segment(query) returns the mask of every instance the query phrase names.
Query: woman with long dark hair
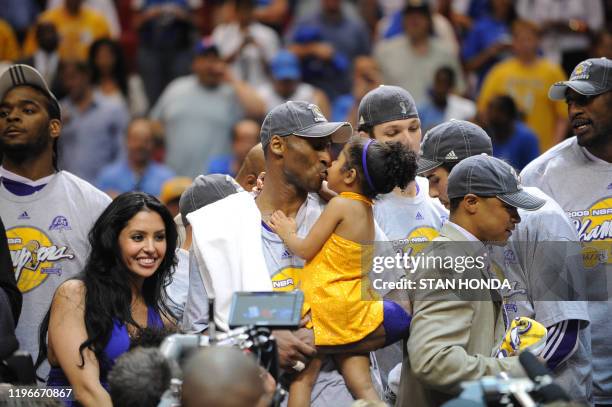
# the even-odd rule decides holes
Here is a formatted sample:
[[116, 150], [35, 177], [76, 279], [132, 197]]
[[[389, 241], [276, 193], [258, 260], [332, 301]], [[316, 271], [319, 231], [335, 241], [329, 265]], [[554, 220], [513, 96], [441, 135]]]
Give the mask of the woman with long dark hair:
[[149, 105], [145, 92], [143, 82], [139, 75], [135, 74], [129, 74], [122, 48], [118, 42], [107, 38], [103, 38], [95, 41], [90, 47], [89, 52], [88, 63], [92, 71], [92, 81], [97, 92], [108, 98], [114, 99], [126, 105], [132, 116], [142, 116], [147, 112]]
[[[143, 328], [171, 326], [175, 323], [173, 315], [166, 305], [166, 287], [171, 281], [171, 273], [175, 264], [175, 253], [177, 234], [173, 220], [167, 209], [156, 198], [144, 193], [132, 192], [119, 195], [99, 217], [89, 234], [91, 249], [83, 274], [62, 284], [55, 293], [50, 310], [41, 327], [41, 351], [38, 358], [37, 367], [48, 357], [51, 368], [47, 384], [51, 386], [72, 386], [77, 401], [86, 406], [113, 406], [107, 390], [107, 375], [117, 357], [129, 349], [131, 339], [137, 336]], [[48, 346], [44, 345], [48, 332]]]

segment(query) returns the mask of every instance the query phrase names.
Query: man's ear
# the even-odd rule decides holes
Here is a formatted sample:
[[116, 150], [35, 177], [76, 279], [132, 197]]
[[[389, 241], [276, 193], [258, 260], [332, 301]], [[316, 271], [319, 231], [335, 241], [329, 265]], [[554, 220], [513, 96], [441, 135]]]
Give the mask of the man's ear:
[[277, 135], [273, 135], [271, 139], [268, 147], [270, 152], [271, 153], [278, 156], [283, 156], [284, 153], [286, 148], [286, 137], [282, 137]]
[[468, 213], [472, 215], [477, 213], [479, 207], [480, 201], [481, 201], [479, 197], [473, 194], [469, 194], [465, 196], [464, 197], [462, 203], [465, 209]]
[[51, 119], [49, 123], [49, 132], [51, 136], [51, 138], [56, 138], [60, 136], [62, 126], [61, 121], [57, 119]]
[[247, 191], [251, 191], [257, 184], [257, 176], [253, 174], [250, 174], [246, 176], [246, 178], [245, 182], [248, 187]]

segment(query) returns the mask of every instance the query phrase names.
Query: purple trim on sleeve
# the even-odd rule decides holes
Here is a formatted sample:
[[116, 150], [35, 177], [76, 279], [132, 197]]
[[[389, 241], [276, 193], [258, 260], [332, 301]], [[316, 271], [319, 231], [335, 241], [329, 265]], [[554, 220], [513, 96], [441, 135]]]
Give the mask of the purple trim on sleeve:
[[545, 359], [549, 368], [554, 369], [563, 362], [565, 361], [574, 353], [578, 346], [578, 335], [580, 327], [580, 320], [564, 320], [548, 328], [548, 336], [546, 345], [540, 355]]

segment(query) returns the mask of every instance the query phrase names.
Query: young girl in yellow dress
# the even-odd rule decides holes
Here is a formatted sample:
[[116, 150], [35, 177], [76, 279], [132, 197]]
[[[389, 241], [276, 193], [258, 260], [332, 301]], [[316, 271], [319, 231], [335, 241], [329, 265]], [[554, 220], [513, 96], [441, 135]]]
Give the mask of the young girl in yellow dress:
[[[401, 306], [394, 302], [381, 300], [372, 290], [367, 276], [371, 268], [372, 258], [372, 245], [375, 235], [375, 227], [372, 209], [373, 201], [377, 194], [389, 193], [396, 187], [405, 188], [410, 181], [414, 180], [416, 168], [416, 155], [399, 143], [380, 143], [370, 139], [352, 137], [328, 170], [328, 187], [340, 195], [331, 199], [305, 239], [297, 237], [295, 220], [287, 217], [282, 211], [275, 211], [270, 220], [271, 227], [283, 240], [290, 251], [308, 261], [300, 274], [301, 286], [305, 296], [304, 314], [310, 311], [316, 346], [339, 346], [353, 344], [371, 336], [384, 337], [387, 345], [407, 335], [411, 317]], [[338, 367], [354, 397], [360, 399], [379, 400], [371, 380], [368, 354], [347, 354], [334, 354]], [[314, 359], [295, 379], [290, 386], [289, 407], [310, 406], [310, 395], [321, 365], [321, 359]]]

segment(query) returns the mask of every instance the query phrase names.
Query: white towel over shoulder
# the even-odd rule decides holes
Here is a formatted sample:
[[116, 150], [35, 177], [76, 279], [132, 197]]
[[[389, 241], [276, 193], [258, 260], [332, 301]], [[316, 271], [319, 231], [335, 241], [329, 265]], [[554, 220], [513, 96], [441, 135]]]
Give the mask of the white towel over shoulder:
[[239, 192], [191, 213], [186, 216], [193, 229], [193, 247], [206, 291], [210, 298], [215, 298], [215, 322], [220, 329], [227, 330], [232, 296], [235, 291], [272, 291], [272, 284], [263, 253], [261, 234], [261, 215], [251, 194], [247, 192]]

